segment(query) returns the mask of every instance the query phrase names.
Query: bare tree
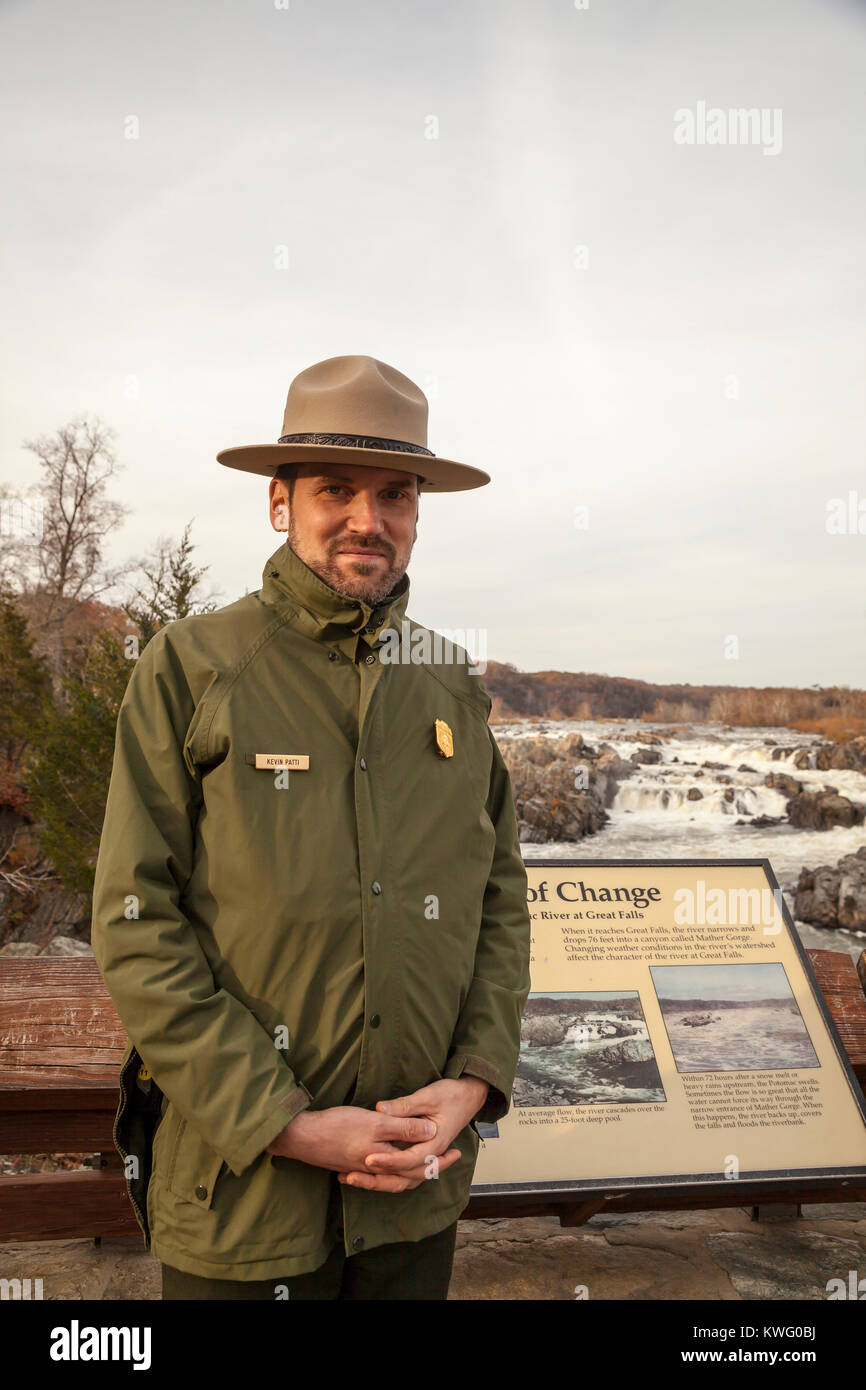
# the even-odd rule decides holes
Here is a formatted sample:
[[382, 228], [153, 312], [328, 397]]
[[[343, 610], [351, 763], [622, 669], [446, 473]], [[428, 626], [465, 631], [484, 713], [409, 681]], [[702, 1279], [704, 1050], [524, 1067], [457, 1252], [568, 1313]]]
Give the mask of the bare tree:
[[[72, 613], [111, 590], [132, 567], [128, 564], [109, 566], [104, 555], [106, 539], [119, 526], [129, 509], [107, 497], [107, 485], [120, 469], [111, 446], [115, 433], [97, 419], [78, 418], [51, 434], [24, 443], [24, 447], [35, 454], [43, 474], [35, 491], [41, 501], [40, 537], [5, 532], [0, 538], [0, 573], [29, 599], [29, 615], [38, 648], [47, 653], [56, 680], [64, 671], [66, 627]], [[9, 488], [5, 492], [8, 507]]]

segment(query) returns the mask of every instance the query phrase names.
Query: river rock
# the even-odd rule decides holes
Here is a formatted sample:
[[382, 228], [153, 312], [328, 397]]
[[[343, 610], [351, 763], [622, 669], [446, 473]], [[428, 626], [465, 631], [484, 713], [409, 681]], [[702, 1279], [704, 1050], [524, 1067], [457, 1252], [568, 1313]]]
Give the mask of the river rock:
[[92, 945], [85, 941], [65, 935], [57, 935], [49, 943], [41, 952], [42, 956], [93, 957]]
[[510, 774], [517, 812], [519, 837], [522, 843], [574, 842], [603, 828], [608, 819], [605, 806], [611, 804], [620, 780], [635, 773], [634, 765], [621, 759], [608, 744], [597, 750], [587, 745], [578, 733], [561, 739], [525, 737], [503, 741], [501, 752]]
[[787, 806], [789, 823], [797, 828], [819, 830], [826, 830], [834, 826], [850, 827], [864, 823], [864, 808], [839, 793], [835, 787], [828, 787], [818, 792], [801, 792], [790, 799]]
[[622, 759], [616, 751], [607, 744], [602, 744], [592, 764], [592, 786], [605, 808], [612, 804], [621, 781], [634, 774], [634, 765], [629, 761]]
[[787, 798], [791, 798], [799, 794], [803, 789], [803, 784], [789, 774], [778, 772], [772, 772], [765, 775], [764, 782], [765, 786], [778, 790]]
[[652, 1047], [649, 1040], [630, 1038], [596, 1051], [595, 1056], [606, 1062], [612, 1063], [652, 1061], [654, 1056]]
[[562, 1016], [550, 1014], [523, 1018], [522, 1029], [522, 1038], [528, 1042], [530, 1046], [556, 1046], [565, 1041], [568, 1025], [566, 1020]]
[[866, 931], [866, 846], [862, 846], [854, 853], [841, 857], [836, 867], [824, 865], [811, 869], [805, 867], [801, 870], [795, 893], [794, 905], [795, 917], [818, 927]]
[[714, 1016], [708, 1012], [705, 1012], [684, 1016], [681, 1021], [682, 1025], [693, 1027], [705, 1026], [713, 1022], [721, 1020], [721, 1016]]
[[651, 747], [643, 747], [634, 751], [630, 756], [630, 761], [635, 764], [657, 764], [663, 762], [663, 757], [662, 753], [659, 749]]
[[824, 743], [817, 748], [815, 754], [815, 768], [823, 770], [853, 770], [866, 773], [866, 734], [861, 734], [838, 743]]
[[687, 801], [694, 801], [703, 799], [703, 793], [697, 787], [690, 787], [687, 792], [686, 797]]

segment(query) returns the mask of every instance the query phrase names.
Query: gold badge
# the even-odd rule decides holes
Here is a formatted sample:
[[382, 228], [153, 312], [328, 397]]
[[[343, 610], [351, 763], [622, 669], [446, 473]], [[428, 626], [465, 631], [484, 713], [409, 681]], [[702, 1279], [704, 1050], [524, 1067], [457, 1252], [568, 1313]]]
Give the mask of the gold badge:
[[454, 748], [452, 730], [444, 720], [437, 718], [435, 721], [435, 729], [436, 741], [438, 750], [443, 757], [449, 757], [453, 756]]

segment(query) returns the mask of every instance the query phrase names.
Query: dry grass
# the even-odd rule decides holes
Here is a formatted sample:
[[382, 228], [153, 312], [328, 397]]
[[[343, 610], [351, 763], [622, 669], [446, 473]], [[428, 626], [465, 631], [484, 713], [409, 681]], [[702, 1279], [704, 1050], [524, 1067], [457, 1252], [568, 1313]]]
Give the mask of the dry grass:
[[840, 742], [853, 737], [866, 734], [866, 718], [854, 716], [836, 716], [812, 719], [796, 719], [791, 721], [789, 727], [804, 733], [818, 734], [829, 741]]

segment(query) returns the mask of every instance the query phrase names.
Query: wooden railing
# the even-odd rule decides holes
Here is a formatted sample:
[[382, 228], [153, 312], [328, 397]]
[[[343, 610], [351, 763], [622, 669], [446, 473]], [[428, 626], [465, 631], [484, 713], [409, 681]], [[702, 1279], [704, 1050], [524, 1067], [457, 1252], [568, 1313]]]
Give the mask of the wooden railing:
[[[0, 960], [0, 1154], [66, 1153], [100, 1154], [100, 1167], [86, 1170], [0, 1176], [0, 1242], [141, 1234], [127, 1195], [120, 1159], [113, 1145], [113, 1126], [118, 1098], [118, 1071], [127, 1039], [94, 961], [87, 959]], [[600, 1209], [626, 1211], [692, 1207], [743, 1206], [759, 1199], [746, 1185], [728, 1184], [723, 1188], [682, 1193], [652, 1189], [574, 1199], [567, 1205], [541, 1200], [472, 1197], [463, 1216], [557, 1214], [564, 1225], [579, 1224]], [[857, 965], [845, 953], [817, 950], [807, 952], [857, 1079], [866, 1093], [866, 952]], [[866, 1201], [866, 1186], [814, 1189], [793, 1183], [788, 1194], [760, 1195], [760, 1202]]]

